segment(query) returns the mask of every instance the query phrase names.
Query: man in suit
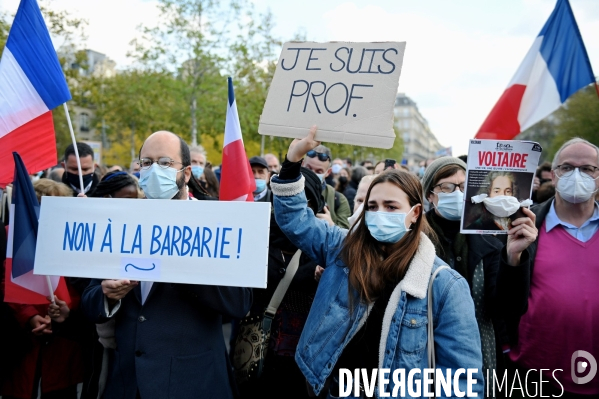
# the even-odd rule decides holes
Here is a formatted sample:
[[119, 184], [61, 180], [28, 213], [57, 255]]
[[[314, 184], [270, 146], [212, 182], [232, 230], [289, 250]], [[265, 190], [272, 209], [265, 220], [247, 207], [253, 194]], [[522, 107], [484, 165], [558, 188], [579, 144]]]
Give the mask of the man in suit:
[[[222, 331], [222, 316], [243, 318], [251, 306], [251, 290], [247, 288], [144, 282], [139, 283], [127, 280], [93, 280], [82, 295], [82, 305], [87, 315], [97, 324], [115, 319], [116, 349], [109, 368], [109, 374], [104, 396], [108, 398], [146, 399], [151, 398], [233, 398], [235, 389]], [[153, 134], [145, 141], [140, 152], [141, 177], [140, 184], [148, 198], [190, 200], [186, 186], [192, 173], [189, 148], [181, 138], [170, 132], [161, 131]]]

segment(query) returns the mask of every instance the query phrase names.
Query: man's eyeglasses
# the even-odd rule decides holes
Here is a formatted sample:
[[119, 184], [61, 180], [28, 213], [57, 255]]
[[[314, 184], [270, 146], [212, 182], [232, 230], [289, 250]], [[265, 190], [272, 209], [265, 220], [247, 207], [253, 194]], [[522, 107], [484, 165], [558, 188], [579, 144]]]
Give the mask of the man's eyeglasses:
[[317, 152], [314, 150], [309, 150], [306, 155], [311, 158], [318, 157], [319, 160], [323, 162], [329, 161], [331, 160], [329, 155], [325, 153], [321, 153]]
[[594, 180], [599, 178], [599, 167], [594, 166], [590, 165], [584, 165], [577, 167], [567, 164], [558, 165], [555, 169], [558, 173], [559, 177], [569, 177], [573, 173], [575, 169], [579, 169], [579, 171], [583, 176], [588, 177]]
[[[462, 183], [458, 185], [453, 183], [445, 182], [444, 183], [438, 184], [434, 186], [433, 187], [433, 192], [452, 193], [457, 189], [458, 187], [461, 192], [464, 192], [465, 184], [466, 183]], [[439, 190], [440, 191], [435, 191], [435, 190], [438, 186]]]
[[182, 162], [176, 161], [168, 157], [161, 157], [157, 159], [159, 160], [154, 160], [150, 158], [140, 158], [139, 162], [141, 169], [149, 169], [152, 165], [153, 163], [157, 163], [160, 167], [165, 169], [171, 167], [172, 167], [173, 164], [177, 163], [182, 164]]

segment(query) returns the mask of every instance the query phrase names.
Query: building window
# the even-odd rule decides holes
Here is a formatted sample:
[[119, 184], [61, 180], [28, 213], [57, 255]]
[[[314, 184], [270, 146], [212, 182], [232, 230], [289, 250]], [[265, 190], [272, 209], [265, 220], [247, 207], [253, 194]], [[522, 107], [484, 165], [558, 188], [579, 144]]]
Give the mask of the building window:
[[409, 107], [405, 107], [404, 109], [403, 107], [403, 116], [405, 117], [409, 117], [410, 115], [410, 109]]
[[89, 115], [86, 113], [81, 113], [80, 116], [80, 131], [84, 132], [88, 132], [90, 129]]

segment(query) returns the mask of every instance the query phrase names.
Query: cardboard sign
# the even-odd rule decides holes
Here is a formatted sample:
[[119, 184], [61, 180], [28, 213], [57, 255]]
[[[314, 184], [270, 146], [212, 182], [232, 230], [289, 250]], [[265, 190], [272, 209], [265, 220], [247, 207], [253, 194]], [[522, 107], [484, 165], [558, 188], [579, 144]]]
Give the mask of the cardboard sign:
[[108, 279], [126, 279], [146, 281], [266, 288], [270, 214], [270, 203], [163, 200], [150, 200], [44, 197], [42, 201], [34, 269], [35, 274]]
[[391, 148], [395, 139], [393, 127], [393, 112], [406, 42], [353, 43], [339, 42], [322, 43], [308, 42], [287, 42], [284, 46], [271, 84], [258, 129], [259, 134], [292, 138], [304, 138], [311, 126], [318, 125], [317, 140], [321, 141], [381, 148]]
[[[519, 207], [531, 205], [532, 185], [542, 150], [539, 144], [531, 141], [499, 140], [481, 140], [475, 139], [470, 141], [468, 157], [465, 192], [465, 201], [461, 223], [461, 234], [506, 234], [511, 227], [511, 222], [517, 218], [525, 216]], [[515, 207], [514, 213], [510, 211], [510, 207]]]

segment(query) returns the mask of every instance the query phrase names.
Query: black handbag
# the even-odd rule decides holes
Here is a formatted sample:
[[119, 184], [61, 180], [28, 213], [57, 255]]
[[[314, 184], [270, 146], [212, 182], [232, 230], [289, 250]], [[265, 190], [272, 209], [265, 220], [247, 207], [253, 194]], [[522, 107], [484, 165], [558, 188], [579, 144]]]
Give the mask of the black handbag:
[[298, 268], [301, 254], [299, 249], [293, 256], [286, 270], [284, 277], [279, 283], [267, 308], [262, 314], [254, 315], [249, 314], [239, 322], [239, 331], [234, 344], [232, 361], [234, 370], [235, 378], [238, 384], [241, 384], [257, 380], [262, 374], [270, 336], [272, 321], [283, 298]]

